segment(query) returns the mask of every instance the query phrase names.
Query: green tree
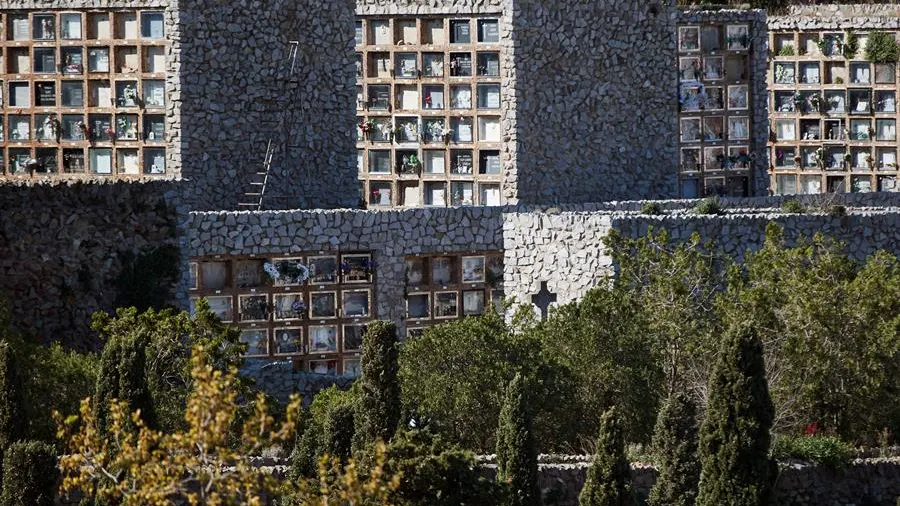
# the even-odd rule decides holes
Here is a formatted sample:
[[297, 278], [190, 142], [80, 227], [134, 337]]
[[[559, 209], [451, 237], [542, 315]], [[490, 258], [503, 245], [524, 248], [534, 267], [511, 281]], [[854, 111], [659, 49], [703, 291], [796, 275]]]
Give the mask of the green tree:
[[794, 247], [787, 247], [782, 229], [773, 223], [768, 227], [765, 244], [759, 251], [747, 254], [745, 270], [733, 270], [727, 292], [722, 294], [721, 311], [729, 322], [746, 322], [756, 328], [766, 350], [766, 367], [776, 411], [776, 429], [783, 432], [795, 432], [815, 420], [823, 429], [834, 430], [848, 441], [873, 434], [885, 427], [900, 428], [900, 264], [895, 256], [882, 252], [875, 253], [863, 264], [850, 261], [841, 245], [820, 235], [798, 241]]
[[22, 440], [14, 443], [6, 449], [4, 460], [2, 495], [0, 493], [0, 506], [52, 506], [56, 495], [59, 473], [57, 466], [57, 457], [55, 447], [43, 442]]
[[292, 455], [292, 464], [290, 474], [293, 478], [313, 478], [317, 476], [319, 460], [325, 455], [335, 453], [334, 458], [343, 458], [349, 451], [348, 443], [354, 439], [352, 433], [347, 437], [347, 429], [352, 430], [354, 426], [352, 418], [348, 421], [345, 416], [348, 412], [352, 416], [357, 397], [356, 389], [342, 391], [333, 386], [316, 394], [301, 424], [302, 430], [297, 437]]
[[579, 506], [635, 506], [636, 502], [631, 483], [631, 469], [624, 450], [624, 434], [616, 408], [610, 408], [601, 418], [599, 434], [597, 440], [595, 456], [587, 474], [585, 484], [579, 496]]
[[593, 440], [603, 412], [615, 404], [625, 423], [627, 437], [633, 441], [649, 441], [657, 409], [657, 399], [664, 387], [662, 369], [657, 363], [651, 341], [647, 339], [647, 318], [638, 303], [638, 297], [629, 292], [617, 288], [598, 287], [589, 291], [582, 300], [558, 307], [550, 318], [536, 326], [531, 332], [539, 336], [545, 356], [554, 357], [573, 375], [572, 393], [578, 409], [571, 409], [565, 418], [565, 423], [582, 441]]
[[774, 415], [766, 378], [762, 345], [753, 326], [744, 324], [731, 327], [724, 336], [720, 353], [714, 366], [710, 383], [706, 418], [702, 426], [700, 447], [701, 475], [696, 505], [701, 506], [718, 506], [725, 504], [736, 506], [763, 506], [771, 504], [776, 467], [769, 458], [770, 432]]
[[25, 426], [22, 414], [25, 406], [22, 381], [16, 357], [8, 342], [0, 340], [0, 453], [15, 441], [25, 438]]
[[694, 506], [697, 494], [697, 487], [700, 477], [700, 467], [698, 461], [698, 429], [696, 408], [690, 397], [682, 393], [676, 393], [667, 400], [659, 414], [654, 437], [654, 448], [658, 456], [659, 476], [650, 493], [649, 502], [650, 506]]
[[[169, 309], [157, 311], [152, 309], [141, 312], [134, 308], [119, 309], [114, 316], [101, 312], [93, 314], [92, 327], [107, 343], [133, 341], [144, 344], [144, 377], [157, 424], [162, 431], [170, 432], [185, 428], [183, 412], [187, 397], [192, 387], [190, 372], [190, 349], [197, 347], [202, 348], [207, 355], [207, 359], [218, 371], [241, 365], [244, 345], [239, 342], [239, 330], [223, 324], [210, 310], [206, 300], [201, 300], [197, 305], [193, 318], [186, 312], [177, 312]], [[238, 385], [249, 399], [248, 381], [242, 380]]]
[[504, 386], [520, 371], [535, 389], [533, 393], [537, 438], [546, 446], [565, 443], [569, 438], [566, 417], [572, 414], [572, 388], [568, 371], [557, 362], [555, 357], [543, 354], [540, 339], [530, 332], [514, 333], [501, 316], [489, 309], [483, 316], [467, 318], [427, 329], [422, 337], [404, 342], [400, 351], [400, 372], [401, 392], [405, 408], [427, 422], [430, 429], [472, 451], [490, 452], [495, 446], [496, 424], [503, 400]]
[[155, 427], [155, 419], [151, 397], [145, 378], [146, 351], [147, 343], [143, 335], [115, 335], [105, 344], [101, 357], [100, 369], [93, 403], [94, 414], [99, 432], [105, 432], [109, 423], [108, 416], [110, 404], [115, 400], [124, 401], [132, 410], [139, 411], [144, 423], [151, 427]]
[[494, 481], [485, 478], [474, 456], [427, 430], [401, 430], [386, 448], [385, 474], [401, 476], [399, 486], [390, 498], [399, 506], [492, 506], [506, 502], [505, 487]]
[[525, 396], [526, 388], [525, 380], [521, 374], [517, 374], [506, 388], [503, 406], [499, 418], [496, 453], [498, 479], [509, 484], [509, 506], [540, 506], [540, 491], [538, 487], [538, 454], [532, 426], [532, 411]]
[[361, 449], [378, 440], [388, 443], [396, 430], [399, 422], [401, 409], [400, 386], [398, 378], [398, 363], [397, 332], [394, 323], [380, 321], [369, 324], [363, 339], [363, 351], [361, 361], [360, 395], [356, 417], [356, 448]]
[[701, 391], [707, 383], [708, 364], [715, 351], [715, 344], [719, 329], [715, 303], [726, 281], [725, 275], [732, 260], [720, 254], [713, 244], [703, 242], [698, 233], [683, 242], [672, 241], [665, 230], [656, 233], [651, 229], [646, 236], [635, 239], [626, 237], [616, 231], [610, 232], [603, 240], [620, 271], [614, 285], [618, 288], [632, 294], [645, 319], [646, 331], [634, 338], [644, 340], [656, 354], [656, 362], [664, 370], [666, 383], [662, 398], [678, 391]]

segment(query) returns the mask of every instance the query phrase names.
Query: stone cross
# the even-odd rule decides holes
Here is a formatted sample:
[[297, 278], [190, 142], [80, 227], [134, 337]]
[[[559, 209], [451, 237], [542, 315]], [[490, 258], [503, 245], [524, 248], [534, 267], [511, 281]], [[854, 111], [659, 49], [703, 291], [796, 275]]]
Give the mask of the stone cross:
[[541, 320], [546, 320], [550, 304], [557, 301], [557, 296], [555, 293], [551, 293], [548, 289], [546, 281], [542, 281], [540, 290], [536, 295], [532, 295], [532, 303], [540, 309], [541, 313]]

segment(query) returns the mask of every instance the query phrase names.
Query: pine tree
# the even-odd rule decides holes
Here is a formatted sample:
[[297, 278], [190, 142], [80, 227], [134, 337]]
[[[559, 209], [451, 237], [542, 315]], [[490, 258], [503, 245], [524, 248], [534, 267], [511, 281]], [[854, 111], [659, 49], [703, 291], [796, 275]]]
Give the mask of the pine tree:
[[700, 478], [700, 467], [697, 459], [698, 445], [698, 426], [696, 418], [696, 406], [688, 396], [682, 393], [677, 393], [670, 397], [659, 413], [654, 436], [654, 446], [660, 458], [659, 476], [650, 494], [649, 504], [653, 506], [693, 506], [696, 500], [698, 483]]
[[541, 502], [538, 481], [537, 449], [532, 426], [533, 416], [525, 398], [525, 380], [518, 372], [506, 389], [503, 405], [500, 414], [497, 436], [497, 457], [498, 479], [502, 482], [508, 482], [510, 487], [510, 506], [539, 506]]
[[701, 475], [697, 506], [764, 506], [771, 503], [776, 468], [769, 458], [770, 432], [774, 416], [774, 411], [765, 374], [763, 348], [755, 327], [741, 323], [733, 325], [726, 334], [710, 380], [707, 416], [702, 426], [700, 447]]
[[396, 326], [389, 322], [380, 321], [369, 324], [363, 339], [363, 351], [361, 361], [360, 397], [356, 417], [356, 433], [354, 439], [354, 452], [363, 451], [369, 445], [379, 440], [388, 443], [395, 433], [400, 417], [401, 403], [398, 376], [398, 355]]
[[146, 359], [146, 340], [139, 336], [113, 336], [103, 348], [93, 407], [99, 430], [105, 430], [107, 423], [107, 414], [109, 402], [114, 399], [127, 401], [132, 410], [141, 410], [141, 417], [150, 428], [156, 427], [153, 405], [145, 375]]
[[579, 497], [579, 506], [635, 506], [636, 502], [632, 487], [630, 465], [625, 455], [623, 430], [616, 408], [611, 408], [601, 417], [600, 430], [596, 446], [596, 453]]

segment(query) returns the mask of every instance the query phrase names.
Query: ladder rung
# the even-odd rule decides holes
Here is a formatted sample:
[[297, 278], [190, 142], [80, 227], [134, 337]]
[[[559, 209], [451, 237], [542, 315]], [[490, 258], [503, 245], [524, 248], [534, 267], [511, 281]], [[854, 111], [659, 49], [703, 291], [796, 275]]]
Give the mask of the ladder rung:
[[250, 184], [254, 186], [262, 186], [265, 184], [262, 182], [251, 182]]
[[250, 192], [243, 194], [248, 197], [257, 197], [261, 195], [261, 193], [255, 192]]
[[248, 206], [252, 206], [254, 207], [259, 206], [259, 203], [257, 202], [255, 203], [238, 203], [238, 206], [242, 206], [246, 207]]

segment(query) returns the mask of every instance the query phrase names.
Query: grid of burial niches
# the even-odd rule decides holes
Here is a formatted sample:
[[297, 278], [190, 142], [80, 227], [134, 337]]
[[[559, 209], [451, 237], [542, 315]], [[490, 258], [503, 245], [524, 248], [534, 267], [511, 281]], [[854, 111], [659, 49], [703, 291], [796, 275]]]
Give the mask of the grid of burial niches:
[[708, 195], [746, 196], [749, 190], [751, 161], [751, 104], [749, 98], [749, 70], [751, 66], [749, 24], [694, 24], [678, 26], [678, 59], [680, 84], [679, 103], [680, 137], [680, 180], [682, 197], [691, 198]]
[[2, 88], [5, 93], [2, 128], [3, 166], [0, 174], [10, 177], [31, 177], [92, 175], [145, 176], [165, 174], [166, 43], [163, 11], [130, 10], [126, 11], [56, 12], [8, 12], [0, 15], [5, 32], [2, 38]]
[[479, 252], [467, 254], [432, 256], [419, 255], [406, 257], [406, 318], [407, 338], [421, 335], [425, 328], [468, 316], [476, 316], [484, 313], [487, 303], [499, 309], [504, 296], [503, 285], [503, 252]]
[[450, 17], [446, 18], [427, 18], [359, 19], [356, 26], [357, 66], [357, 133], [358, 167], [362, 188], [368, 206], [437, 206], [500, 205], [501, 73], [500, 20], [496, 17]]
[[[900, 191], [897, 178], [897, 63], [876, 63], [867, 60], [865, 48], [871, 34], [846, 31], [772, 32], [770, 42], [773, 58], [770, 68], [770, 140], [773, 169], [773, 186], [777, 194], [839, 192]], [[896, 37], [896, 33], [888, 32], [888, 37]]]
[[191, 308], [193, 313], [201, 297], [206, 299], [212, 311], [223, 321], [239, 328], [242, 342], [247, 344], [247, 357], [292, 359], [297, 366], [310, 372], [328, 374], [358, 375], [362, 338], [367, 324], [373, 320], [375, 269], [371, 253], [320, 251], [281, 257], [215, 257], [196, 259], [191, 262]]

